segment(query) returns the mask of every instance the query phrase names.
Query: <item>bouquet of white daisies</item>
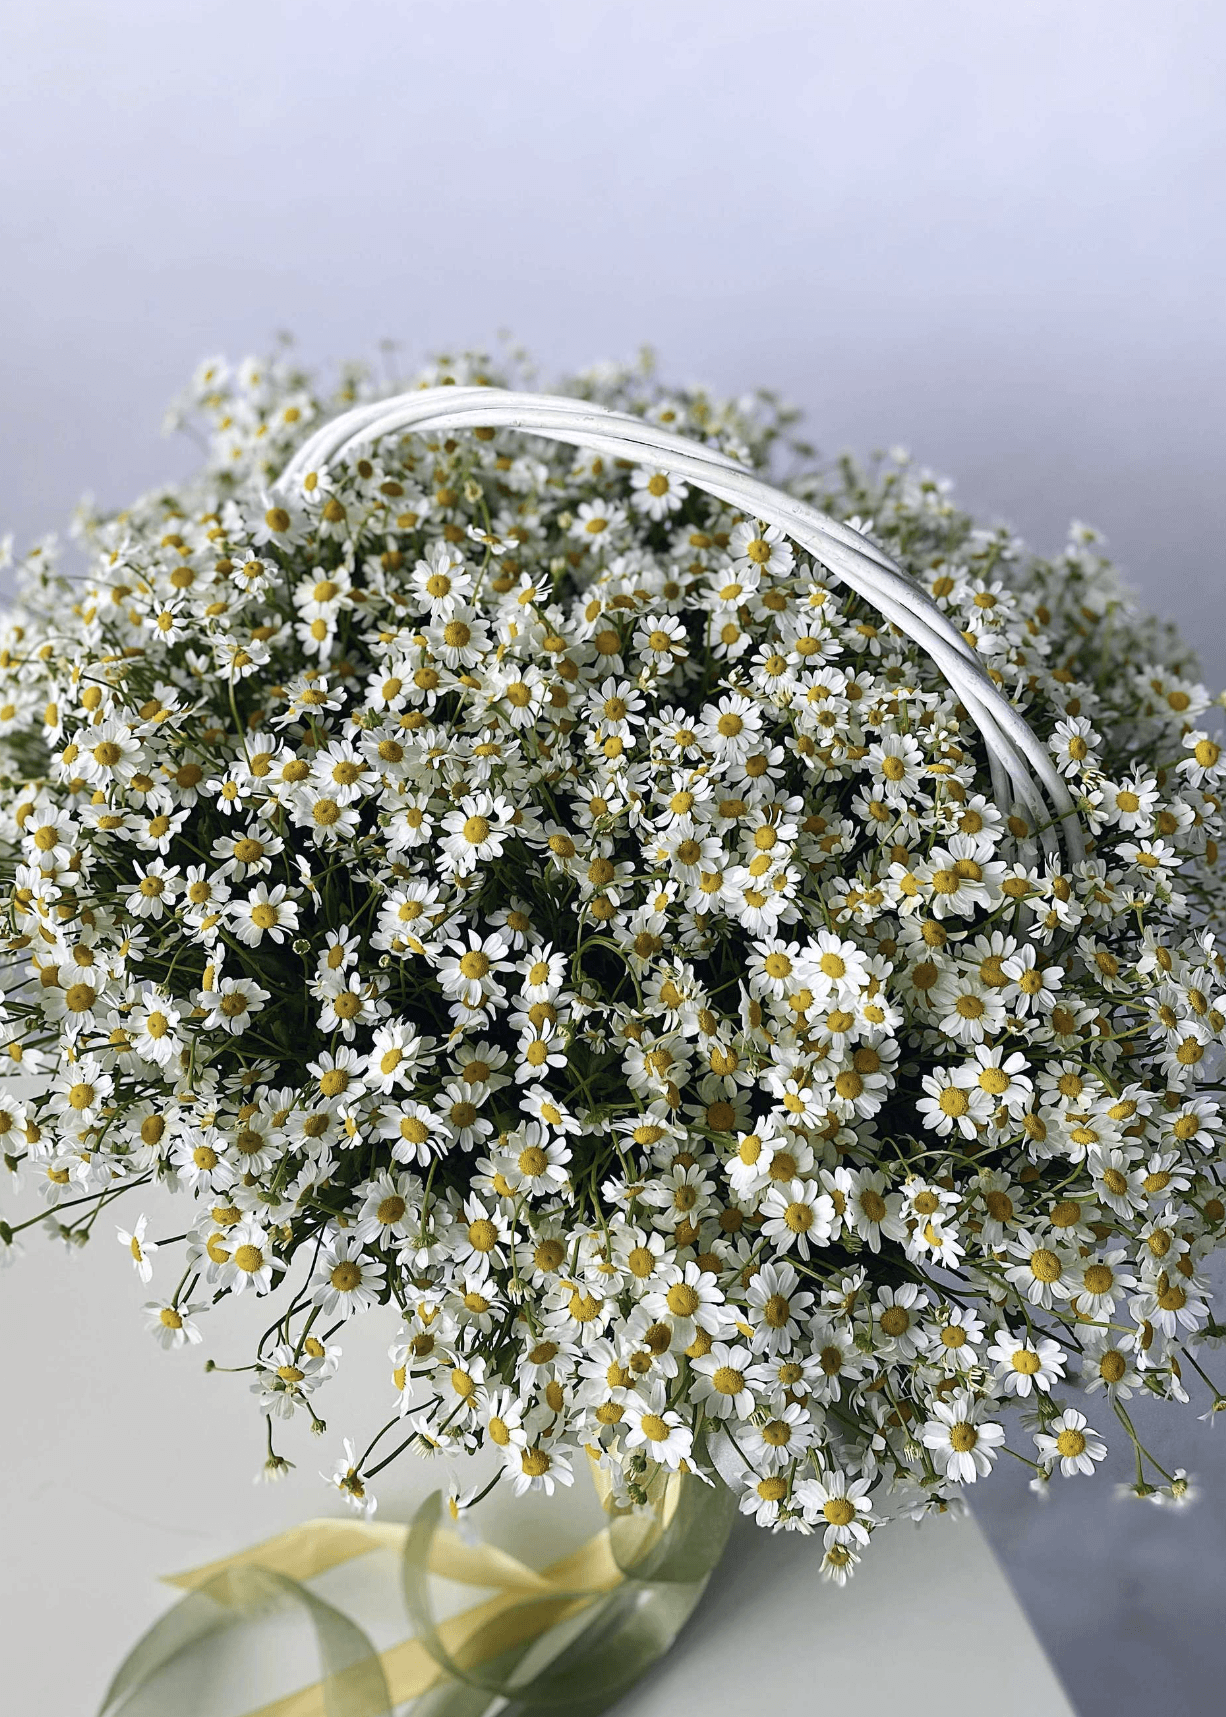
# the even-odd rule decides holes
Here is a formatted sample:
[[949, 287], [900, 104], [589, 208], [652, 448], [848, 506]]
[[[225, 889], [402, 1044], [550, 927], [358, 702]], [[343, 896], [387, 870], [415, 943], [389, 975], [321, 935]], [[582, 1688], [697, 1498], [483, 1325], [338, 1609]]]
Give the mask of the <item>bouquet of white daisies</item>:
[[[345, 1321], [380, 1306], [392, 1321], [388, 1424], [341, 1456], [334, 1482], [368, 1512], [373, 1474], [402, 1451], [493, 1449], [516, 1491], [568, 1484], [584, 1450], [631, 1503], [664, 1471], [693, 1471], [729, 1486], [762, 1525], [821, 1534], [826, 1573], [844, 1579], [880, 1519], [941, 1508], [1006, 1454], [1049, 1476], [1094, 1472], [1109, 1427], [1134, 1443], [1133, 1396], [1189, 1399], [1214, 1334], [1203, 1264], [1226, 1230], [1219, 1051], [1226, 1025], [1226, 964], [1215, 935], [1225, 759], [1185, 646], [1138, 612], [1087, 528], [1053, 561], [970, 519], [908, 459], [817, 465], [769, 394], [728, 402], [658, 384], [649, 367], [592, 370], [535, 403], [481, 358], [437, 362], [406, 394], [349, 371], [331, 399], [287, 361], [203, 366], [180, 411], [207, 426], [209, 456], [193, 479], [79, 523], [88, 570], [68, 577], [45, 542], [20, 561], [18, 598], [0, 622], [0, 885], [7, 970], [0, 1117], [7, 1170], [37, 1185], [49, 1209], [0, 1223], [0, 1253], [33, 1223], [80, 1243], [120, 1199], [152, 1333], [165, 1348], [196, 1342], [229, 1295], [269, 1295], [270, 1324], [247, 1368], [269, 1439], [294, 1418], [321, 1430]], [[154, 1183], [177, 1189], [186, 1211], [175, 1264], [140, 1208]], [[1182, 1490], [1137, 1443], [1141, 1494]], [[774, 489], [763, 478], [787, 456], [797, 472]]]

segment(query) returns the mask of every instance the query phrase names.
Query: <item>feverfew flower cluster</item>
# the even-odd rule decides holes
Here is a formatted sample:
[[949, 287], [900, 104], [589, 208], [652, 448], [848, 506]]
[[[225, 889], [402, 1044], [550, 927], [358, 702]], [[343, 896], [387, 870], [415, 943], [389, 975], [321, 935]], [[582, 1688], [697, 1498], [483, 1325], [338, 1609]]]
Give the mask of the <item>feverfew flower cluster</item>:
[[[391, 437], [281, 494], [272, 484], [311, 424], [381, 389], [353, 370], [331, 400], [283, 360], [203, 366], [181, 411], [204, 421], [210, 453], [198, 477], [81, 525], [89, 571], [69, 579], [46, 542], [21, 562], [19, 597], [0, 625], [0, 884], [9, 972], [0, 1030], [8, 1070], [31, 1075], [0, 1100], [7, 1168], [40, 1188], [53, 1232], [79, 1241], [122, 1195], [137, 1209], [118, 1236], [147, 1284], [150, 1333], [167, 1349], [199, 1341], [209, 1311], [231, 1294], [273, 1295], [273, 1319], [249, 1370], [277, 1472], [273, 1426], [298, 1416], [316, 1426], [345, 1320], [383, 1306], [394, 1317], [388, 1423], [363, 1450], [348, 1442], [333, 1480], [360, 1509], [388, 1452], [495, 1448], [516, 1492], [568, 1484], [584, 1450], [633, 1501], [661, 1468], [718, 1477], [762, 1525], [822, 1534], [825, 1572], [845, 1579], [880, 1519], [945, 1507], [1008, 1451], [1048, 1476], [1092, 1472], [1136, 1395], [1186, 1399], [1214, 1334], [1204, 1263], [1226, 1230], [1219, 1052], [1226, 1026], [1226, 964], [1215, 929], [1225, 765], [1210, 703], [1178, 638], [1139, 616], [1087, 528], [1052, 562], [972, 520], [905, 458], [816, 470], [787, 485], [885, 549], [948, 615], [1046, 746], [1078, 803], [1090, 856], [1062, 860], [1015, 809], [995, 803], [980, 735], [927, 656], [780, 534], [667, 474], [499, 429]], [[593, 370], [566, 391], [669, 427], [762, 471], [790, 443], [790, 417], [767, 395], [732, 403], [660, 386], [646, 368]], [[139, 1192], [156, 1181], [183, 1191], [185, 1242], [150, 1235]], [[503, 381], [484, 359], [442, 360], [421, 383]], [[1137, 1446], [1142, 1493], [1182, 1489]], [[1080, 1378], [1095, 1425], [1064, 1394]]]

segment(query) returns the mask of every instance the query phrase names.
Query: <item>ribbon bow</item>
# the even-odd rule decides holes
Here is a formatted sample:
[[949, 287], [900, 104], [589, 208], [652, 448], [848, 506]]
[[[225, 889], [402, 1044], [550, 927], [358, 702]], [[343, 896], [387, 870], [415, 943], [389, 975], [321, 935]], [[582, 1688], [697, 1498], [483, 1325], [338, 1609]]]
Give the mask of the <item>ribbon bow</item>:
[[[204, 1717], [215, 1706], [217, 1646], [228, 1631], [287, 1611], [305, 1613], [313, 1626], [321, 1670], [320, 1679], [248, 1713], [246, 1717], [387, 1717], [408, 1700], [418, 1700], [413, 1717], [480, 1717], [499, 1701], [501, 1717], [565, 1711], [569, 1717], [597, 1717], [664, 1654], [694, 1609], [723, 1550], [737, 1508], [732, 1492], [689, 1475], [658, 1476], [646, 1506], [622, 1510], [601, 1496], [610, 1520], [592, 1539], [539, 1572], [492, 1545], [470, 1545], [444, 1524], [441, 1492], [427, 1498], [409, 1525], [328, 1519], [310, 1521], [228, 1558], [168, 1578], [188, 1594], [148, 1631], [119, 1666], [98, 1717]], [[399, 1551], [402, 1593], [414, 1636], [378, 1653], [363, 1628], [304, 1584], [323, 1572], [380, 1548]], [[441, 1623], [434, 1620], [429, 1575], [493, 1591], [494, 1595]]]

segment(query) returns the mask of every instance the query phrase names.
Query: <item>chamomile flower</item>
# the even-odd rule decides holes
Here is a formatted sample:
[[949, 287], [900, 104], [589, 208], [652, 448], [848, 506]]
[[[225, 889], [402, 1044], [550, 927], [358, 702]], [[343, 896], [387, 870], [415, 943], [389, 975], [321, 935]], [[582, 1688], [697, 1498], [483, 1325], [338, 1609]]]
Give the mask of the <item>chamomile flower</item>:
[[922, 1087], [925, 1094], [916, 1105], [919, 1116], [928, 1127], [939, 1136], [947, 1136], [956, 1130], [963, 1138], [972, 1139], [989, 1122], [993, 1108], [992, 1096], [976, 1080], [972, 1084], [959, 1077], [959, 1068], [939, 1068], [922, 1076]]
[[686, 486], [665, 470], [637, 468], [631, 474], [631, 505], [636, 511], [646, 515], [651, 521], [657, 523], [667, 518], [682, 506], [687, 492]]
[[271, 1239], [266, 1229], [252, 1219], [245, 1219], [227, 1227], [225, 1234], [225, 1258], [218, 1276], [219, 1281], [236, 1293], [252, 1290], [258, 1294], [265, 1294], [271, 1289], [274, 1272], [285, 1268], [273, 1252]]
[[306, 1286], [313, 1302], [327, 1318], [346, 1318], [379, 1302], [384, 1285], [384, 1266], [365, 1256], [362, 1240], [355, 1236], [337, 1236], [321, 1250], [313, 1273]]
[[200, 993], [199, 1004], [204, 1014], [203, 1025], [204, 1030], [218, 1030], [236, 1036], [245, 1031], [254, 1018], [271, 998], [271, 994], [251, 979], [226, 977], [219, 980], [215, 988], [207, 988]]
[[137, 1054], [163, 1068], [167, 1068], [177, 1059], [183, 1046], [180, 1011], [175, 1005], [148, 985], [142, 993], [140, 1001], [130, 1017], [129, 1039]]
[[754, 1347], [769, 1353], [788, 1352], [800, 1334], [800, 1323], [813, 1303], [813, 1294], [800, 1288], [800, 1279], [794, 1267], [785, 1261], [778, 1264], [764, 1264], [749, 1283], [747, 1294], [749, 1316], [755, 1327]]
[[415, 1184], [408, 1175], [394, 1175], [385, 1171], [368, 1185], [356, 1221], [350, 1231], [351, 1240], [363, 1244], [372, 1240], [384, 1246], [407, 1239], [418, 1219]]
[[512, 1442], [504, 1451], [503, 1477], [510, 1483], [516, 1497], [532, 1491], [541, 1491], [551, 1497], [558, 1485], [569, 1487], [574, 1481], [571, 1449], [552, 1443], [547, 1447], [539, 1443], [518, 1445]]
[[873, 1506], [867, 1495], [871, 1481], [864, 1477], [851, 1480], [845, 1472], [831, 1469], [821, 1479], [809, 1478], [799, 1481], [793, 1494], [808, 1520], [823, 1532], [823, 1543], [828, 1552], [834, 1545], [843, 1546], [853, 1543], [868, 1544]]
[[1058, 1342], [1042, 1337], [1018, 1337], [1003, 1327], [986, 1353], [995, 1366], [998, 1385], [1010, 1394], [1026, 1399], [1034, 1389], [1049, 1395], [1053, 1384], [1064, 1377], [1066, 1359]]
[[694, 1435], [677, 1412], [666, 1405], [666, 1391], [663, 1383], [658, 1381], [652, 1384], [646, 1398], [634, 1394], [627, 1400], [625, 1416], [625, 1442], [628, 1449], [642, 1448], [651, 1460], [674, 1471], [691, 1456]]
[[1087, 1334], [1082, 1365], [1082, 1382], [1087, 1396], [1104, 1389], [1109, 1400], [1128, 1400], [1135, 1391], [1142, 1387], [1143, 1380], [1133, 1355], [1134, 1338], [1131, 1334], [1109, 1330], [1091, 1330]]
[[233, 932], [248, 947], [259, 947], [266, 937], [275, 944], [283, 943], [299, 926], [298, 908], [286, 885], [280, 883], [271, 889], [262, 880], [248, 896], [231, 902], [229, 908], [230, 922]]
[[1096, 1465], [1106, 1457], [1107, 1449], [1100, 1437], [1089, 1426], [1085, 1415], [1070, 1408], [1052, 1419], [1043, 1431], [1035, 1434], [1033, 1439], [1041, 1460], [1058, 1465], [1063, 1476], [1092, 1475]]
[[752, 1359], [751, 1350], [741, 1345], [715, 1341], [708, 1352], [694, 1359], [692, 1365], [695, 1376], [693, 1390], [695, 1400], [703, 1404], [708, 1414], [719, 1419], [726, 1419], [734, 1415], [739, 1419], [748, 1418], [755, 1404], [753, 1391], [746, 1378]]
[[812, 1250], [826, 1245], [831, 1238], [835, 1217], [834, 1203], [829, 1194], [820, 1190], [817, 1181], [795, 1179], [786, 1186], [772, 1186], [762, 1204], [763, 1223], [762, 1232], [782, 1253], [794, 1249], [802, 1259], [809, 1259]]
[[161, 1347], [168, 1350], [174, 1350], [189, 1344], [199, 1344], [203, 1338], [195, 1316], [204, 1308], [200, 1305], [183, 1305], [169, 1301], [153, 1300], [146, 1303], [143, 1309], [148, 1330]]
[[933, 1401], [930, 1417], [922, 1427], [921, 1440], [943, 1472], [944, 1477], [957, 1483], [972, 1483], [988, 1474], [1006, 1435], [1004, 1427], [997, 1422], [983, 1419], [986, 1403], [963, 1389], [955, 1392], [949, 1399]]
[[343, 1454], [338, 1458], [332, 1475], [320, 1474], [332, 1487], [338, 1490], [348, 1505], [366, 1520], [372, 1518], [377, 1508], [377, 1498], [369, 1492], [358, 1465], [358, 1458], [354, 1444], [346, 1438], [343, 1444]]
[[1008, 1246], [1008, 1255], [1016, 1261], [1006, 1267], [1006, 1274], [1017, 1289], [1034, 1306], [1047, 1310], [1072, 1297], [1076, 1290], [1076, 1283], [1071, 1271], [1071, 1259], [1056, 1236], [1023, 1232]]
[[377, 1133], [380, 1138], [391, 1141], [391, 1154], [395, 1161], [406, 1164], [428, 1165], [434, 1158], [442, 1155], [450, 1147], [450, 1134], [442, 1116], [421, 1102], [405, 1100], [394, 1106], [384, 1106], [378, 1113]]
[[566, 1143], [551, 1137], [543, 1125], [539, 1122], [528, 1124], [500, 1162], [502, 1176], [512, 1192], [519, 1192], [531, 1197], [549, 1196], [563, 1191], [570, 1186], [569, 1162], [572, 1154]]
[[146, 1238], [148, 1218], [142, 1214], [130, 1232], [117, 1226], [117, 1241], [128, 1249], [136, 1272], [142, 1282], [147, 1284], [153, 1278], [153, 1258], [159, 1249], [158, 1244]]

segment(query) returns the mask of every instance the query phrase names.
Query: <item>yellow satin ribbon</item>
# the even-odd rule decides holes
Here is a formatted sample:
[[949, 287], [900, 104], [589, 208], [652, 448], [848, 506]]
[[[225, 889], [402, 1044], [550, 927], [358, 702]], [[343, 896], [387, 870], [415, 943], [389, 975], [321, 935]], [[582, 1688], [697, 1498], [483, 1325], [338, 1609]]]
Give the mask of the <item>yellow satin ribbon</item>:
[[[511, 1613], [522, 1597], [553, 1598], [557, 1611], [550, 1622], [542, 1611], [538, 1633], [591, 1600], [561, 1598], [578, 1587], [595, 1594], [612, 1589], [625, 1578], [610, 1552], [608, 1529], [603, 1529], [579, 1548], [538, 1573], [494, 1545], [469, 1546], [455, 1533], [443, 1529], [434, 1534], [429, 1557], [429, 1573], [470, 1587], [495, 1588], [499, 1594], [439, 1624], [438, 1632], [450, 1652], [459, 1654], [479, 1631], [483, 1631], [483, 1661], [522, 1641], [524, 1617]], [[255, 1566], [302, 1582], [378, 1548], [404, 1552], [409, 1526], [322, 1519], [311, 1521], [229, 1558], [166, 1579], [169, 1583], [191, 1591], [238, 1567]], [[378, 1654], [392, 1707], [426, 1692], [445, 1674], [418, 1638], [410, 1638]], [[261, 1707], [248, 1717], [326, 1717], [322, 1683], [318, 1682]], [[504, 1617], [505, 1627], [491, 1630], [490, 1623]]]
[[[605, 1709], [667, 1649], [700, 1597], [725, 1541], [736, 1508], [723, 1486], [712, 1490], [693, 1477], [658, 1475], [647, 1509], [611, 1509], [602, 1474], [593, 1462], [593, 1476], [611, 1520], [595, 1537], [538, 1572], [496, 1546], [470, 1544], [440, 1523], [443, 1510], [438, 1492], [426, 1501], [410, 1525], [317, 1519], [226, 1558], [167, 1578], [189, 1594], [139, 1641], [115, 1676], [99, 1716], [165, 1711], [175, 1669], [181, 1669], [187, 1652], [239, 1622], [289, 1608], [303, 1610], [314, 1623], [323, 1678], [247, 1713], [247, 1717], [383, 1717], [408, 1700], [424, 1699], [431, 1717], [477, 1717], [495, 1700], [508, 1700], [510, 1712], [596, 1713]], [[413, 1636], [379, 1653], [352, 1619], [311, 1592], [304, 1582], [379, 1548], [397, 1551]], [[435, 1623], [428, 1595], [430, 1574], [495, 1594], [441, 1623]], [[207, 1687], [194, 1685], [190, 1707], [174, 1692], [176, 1717], [208, 1709]]]

